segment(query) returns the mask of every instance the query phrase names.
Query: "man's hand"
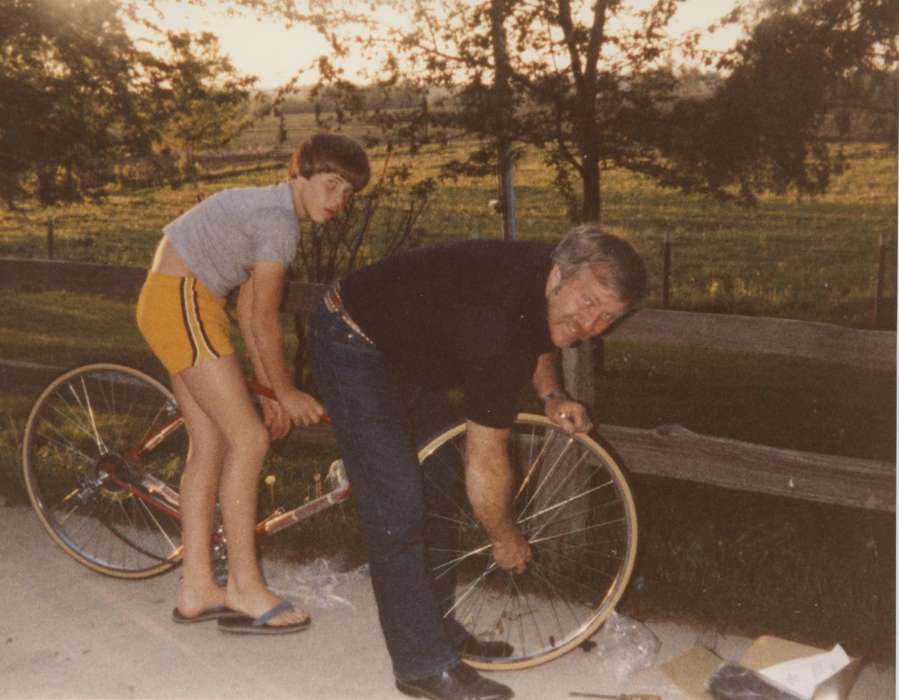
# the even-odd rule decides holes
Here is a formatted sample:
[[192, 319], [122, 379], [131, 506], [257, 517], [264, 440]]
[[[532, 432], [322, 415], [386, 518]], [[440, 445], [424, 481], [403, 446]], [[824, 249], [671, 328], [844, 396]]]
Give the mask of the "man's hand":
[[549, 399], [544, 406], [545, 415], [569, 435], [578, 432], [588, 432], [593, 429], [593, 424], [589, 417], [586, 407], [581, 403], [568, 399]]
[[280, 395], [278, 401], [291, 423], [295, 425], [308, 426], [319, 422], [325, 412], [324, 407], [310, 395], [291, 386], [287, 391]]
[[531, 547], [518, 529], [513, 527], [504, 537], [493, 542], [493, 548], [494, 558], [498, 566], [507, 571], [517, 574], [523, 574], [532, 557]]

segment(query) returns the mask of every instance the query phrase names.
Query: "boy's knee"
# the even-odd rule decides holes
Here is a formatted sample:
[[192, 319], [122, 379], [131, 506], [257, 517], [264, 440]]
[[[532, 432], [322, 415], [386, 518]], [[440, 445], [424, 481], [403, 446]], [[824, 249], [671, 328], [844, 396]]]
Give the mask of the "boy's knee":
[[261, 465], [261, 460], [268, 451], [271, 439], [268, 430], [262, 423], [244, 429], [237, 435], [230, 436], [228, 448], [231, 455], [239, 456], [243, 459], [259, 460]]
[[227, 446], [224, 440], [209, 439], [205, 440], [196, 440], [192, 439], [189, 448], [189, 462], [196, 462], [202, 464], [221, 464], [224, 460], [227, 448]]

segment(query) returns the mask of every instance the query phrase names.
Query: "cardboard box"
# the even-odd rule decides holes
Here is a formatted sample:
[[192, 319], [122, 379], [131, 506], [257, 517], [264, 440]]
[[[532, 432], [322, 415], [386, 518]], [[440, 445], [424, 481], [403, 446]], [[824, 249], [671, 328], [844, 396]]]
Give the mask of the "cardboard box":
[[[705, 683], [725, 661], [704, 647], [695, 647], [661, 665], [663, 670], [692, 700], [715, 700], [705, 689]], [[758, 672], [780, 663], [819, 655], [828, 651], [771, 636], [763, 636], [756, 639], [739, 661], [740, 666]], [[848, 664], [833, 675], [820, 681], [817, 685], [812, 696], [813, 700], [847, 700], [852, 686], [857, 678], [860, 668], [860, 659], [852, 659]]]

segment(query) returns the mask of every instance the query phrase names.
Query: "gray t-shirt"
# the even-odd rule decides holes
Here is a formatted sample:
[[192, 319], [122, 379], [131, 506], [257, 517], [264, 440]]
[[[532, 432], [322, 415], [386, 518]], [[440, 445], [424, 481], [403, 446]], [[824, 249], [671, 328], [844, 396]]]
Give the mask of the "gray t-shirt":
[[272, 186], [229, 189], [212, 195], [164, 227], [163, 231], [189, 268], [214, 295], [223, 296], [246, 280], [254, 263], [258, 261], [276, 261], [288, 267], [295, 256], [300, 234], [300, 229], [288, 181]]

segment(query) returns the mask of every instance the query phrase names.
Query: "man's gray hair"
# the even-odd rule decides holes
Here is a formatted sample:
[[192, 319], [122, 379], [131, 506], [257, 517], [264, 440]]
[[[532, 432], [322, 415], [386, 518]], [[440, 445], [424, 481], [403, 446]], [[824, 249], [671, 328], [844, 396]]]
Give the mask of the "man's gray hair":
[[553, 251], [552, 260], [559, 267], [563, 281], [576, 274], [585, 266], [589, 266], [598, 282], [616, 293], [622, 301], [632, 304], [640, 300], [646, 293], [647, 275], [643, 260], [631, 244], [618, 233], [594, 223], [584, 223], [572, 229]]

